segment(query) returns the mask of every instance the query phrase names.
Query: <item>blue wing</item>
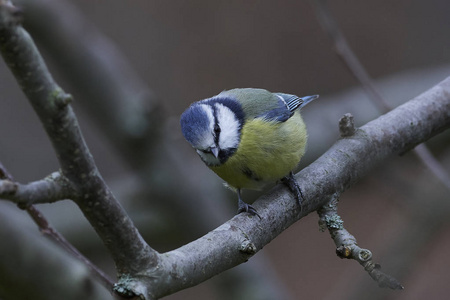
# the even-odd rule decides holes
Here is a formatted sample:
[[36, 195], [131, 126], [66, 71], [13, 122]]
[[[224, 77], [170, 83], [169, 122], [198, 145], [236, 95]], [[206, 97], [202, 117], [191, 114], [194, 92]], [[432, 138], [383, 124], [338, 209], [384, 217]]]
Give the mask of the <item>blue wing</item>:
[[299, 107], [301, 103], [301, 99], [294, 95], [285, 94], [279, 93], [274, 93], [278, 98], [278, 103], [276, 107], [267, 112], [260, 116], [268, 120], [280, 122], [284, 122], [288, 120], [294, 113], [295, 109]]
[[294, 114], [295, 110], [301, 108], [318, 97], [318, 95], [307, 96], [301, 98], [295, 95], [280, 93], [274, 93], [278, 98], [278, 103], [277, 107], [265, 113], [260, 116], [267, 119], [280, 122], [284, 122], [288, 120]]

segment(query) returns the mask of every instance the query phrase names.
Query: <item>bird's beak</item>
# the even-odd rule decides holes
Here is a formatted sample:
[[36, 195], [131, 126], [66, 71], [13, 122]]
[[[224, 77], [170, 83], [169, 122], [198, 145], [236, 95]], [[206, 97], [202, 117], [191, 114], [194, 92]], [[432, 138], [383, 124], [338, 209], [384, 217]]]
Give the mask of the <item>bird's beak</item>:
[[219, 148], [217, 147], [211, 147], [211, 153], [217, 158], [218, 158], [219, 150]]
[[318, 95], [310, 95], [312, 96], [308, 96], [300, 97], [303, 102], [302, 103], [300, 106], [300, 108], [304, 107], [305, 106], [309, 103], [318, 98], [320, 96]]

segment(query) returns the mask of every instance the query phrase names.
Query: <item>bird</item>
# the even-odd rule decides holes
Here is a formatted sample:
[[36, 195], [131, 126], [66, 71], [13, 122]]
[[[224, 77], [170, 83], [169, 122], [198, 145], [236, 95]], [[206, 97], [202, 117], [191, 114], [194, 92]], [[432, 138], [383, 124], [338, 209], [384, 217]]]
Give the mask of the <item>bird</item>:
[[220, 177], [225, 181], [227, 185], [237, 192], [238, 198], [238, 214], [244, 212], [261, 217], [253, 206], [243, 201], [241, 194], [241, 189], [253, 189], [258, 190], [271, 182], [281, 181], [287, 185], [295, 195], [301, 208], [303, 196], [300, 187], [293, 176], [293, 171], [298, 165], [306, 150], [307, 138], [306, 126], [300, 114], [300, 110], [306, 105], [320, 96], [316, 95], [300, 97], [290, 94], [276, 92], [274, 93], [258, 88], [236, 88], [229, 90], [222, 91], [218, 95], [192, 103], [182, 114], [180, 120], [181, 130], [184, 137], [195, 150], [203, 162]]

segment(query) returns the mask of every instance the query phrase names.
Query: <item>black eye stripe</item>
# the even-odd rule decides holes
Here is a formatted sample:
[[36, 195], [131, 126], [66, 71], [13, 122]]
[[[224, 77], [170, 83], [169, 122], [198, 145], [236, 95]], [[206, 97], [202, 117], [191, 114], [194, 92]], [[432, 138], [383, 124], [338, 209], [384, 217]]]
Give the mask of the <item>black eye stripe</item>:
[[213, 109], [214, 121], [215, 123], [213, 128], [214, 134], [214, 141], [217, 146], [219, 142], [219, 138], [221, 130], [221, 129], [218, 123], [218, 115], [217, 117], [218, 110], [216, 106], [215, 105], [211, 105], [211, 106]]
[[220, 126], [216, 123], [214, 126], [214, 132], [215, 134], [219, 134], [221, 131], [221, 130]]

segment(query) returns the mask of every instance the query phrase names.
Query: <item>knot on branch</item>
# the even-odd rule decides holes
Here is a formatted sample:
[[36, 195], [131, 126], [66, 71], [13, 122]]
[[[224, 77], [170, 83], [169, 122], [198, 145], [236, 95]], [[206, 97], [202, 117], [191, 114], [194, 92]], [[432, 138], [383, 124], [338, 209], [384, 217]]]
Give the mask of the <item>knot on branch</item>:
[[339, 129], [341, 137], [348, 137], [354, 135], [356, 131], [356, 129], [354, 125], [354, 118], [352, 114], [348, 113], [346, 113], [339, 121]]
[[145, 299], [143, 294], [139, 294], [134, 291], [132, 287], [136, 284], [135, 280], [130, 275], [122, 274], [120, 278], [118, 283], [115, 283], [113, 288], [114, 292], [121, 296], [125, 298], [130, 298], [139, 297], [139, 299]]
[[355, 245], [342, 245], [336, 248], [336, 255], [342, 259], [346, 258], [347, 259], [354, 259], [361, 263], [363, 263], [371, 259], [372, 255], [371, 251], [367, 249], [363, 249]]
[[58, 88], [57, 87], [50, 95], [50, 101], [52, 101], [57, 108], [61, 109], [65, 107], [71, 103], [73, 99], [72, 95], [64, 92], [62, 89]]
[[256, 254], [257, 250], [256, 246], [250, 241], [248, 240], [244, 240], [239, 247], [239, 251], [246, 254], [252, 255]]
[[[131, 291], [123, 287], [116, 283], [114, 286], [114, 291], [119, 295], [125, 298], [132, 298], [138, 296]], [[145, 299], [141, 297], [139, 297], [142, 299]]]
[[10, 196], [15, 194], [17, 192], [18, 184], [9, 180], [0, 180], [0, 195], [6, 196]]
[[343, 259], [345, 258], [350, 259], [352, 255], [352, 251], [351, 247], [342, 245], [336, 248], [336, 252], [337, 256]]

